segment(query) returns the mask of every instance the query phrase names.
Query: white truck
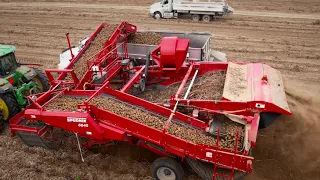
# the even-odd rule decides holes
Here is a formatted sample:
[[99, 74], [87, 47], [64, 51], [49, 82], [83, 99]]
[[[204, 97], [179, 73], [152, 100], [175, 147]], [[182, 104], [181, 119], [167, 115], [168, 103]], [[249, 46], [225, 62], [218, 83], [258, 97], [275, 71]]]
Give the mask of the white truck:
[[185, 15], [190, 15], [193, 20], [197, 21], [201, 20], [207, 22], [211, 21], [217, 17], [221, 17], [227, 15], [233, 14], [233, 8], [229, 6], [225, 0], [215, 0], [212, 2], [199, 2], [199, 0], [161, 0], [161, 1], [153, 4], [150, 8], [150, 15], [156, 19], [165, 18], [176, 18], [181, 17]]

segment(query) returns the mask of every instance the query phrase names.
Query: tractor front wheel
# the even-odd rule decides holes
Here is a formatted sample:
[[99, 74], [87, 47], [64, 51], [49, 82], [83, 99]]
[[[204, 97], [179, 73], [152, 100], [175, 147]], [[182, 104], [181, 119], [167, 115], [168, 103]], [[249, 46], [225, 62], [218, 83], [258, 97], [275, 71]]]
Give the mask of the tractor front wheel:
[[18, 102], [17, 102], [15, 97], [12, 92], [10, 92], [6, 93], [0, 94], [0, 106], [1, 116], [2, 120], [7, 121], [12, 117], [19, 113], [20, 112], [20, 108]]
[[50, 88], [50, 84], [48, 79], [46, 75], [40, 70], [36, 68], [33, 68], [37, 74], [37, 76], [32, 79], [37, 85], [38, 90], [39, 88], [40, 93], [43, 92], [45, 92], [49, 90]]

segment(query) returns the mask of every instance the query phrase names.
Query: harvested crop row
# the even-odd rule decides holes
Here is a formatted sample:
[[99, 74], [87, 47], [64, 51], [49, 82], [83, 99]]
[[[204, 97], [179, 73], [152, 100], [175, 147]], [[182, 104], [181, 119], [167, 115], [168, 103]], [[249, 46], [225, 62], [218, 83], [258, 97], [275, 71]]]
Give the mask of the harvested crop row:
[[[104, 97], [99, 97], [92, 100], [91, 104], [110, 111], [121, 116], [137, 121], [141, 123], [159, 130], [163, 130], [167, 118], [155, 115], [123, 102], [118, 101], [110, 98]], [[196, 144], [207, 144], [212, 146], [216, 146], [216, 140], [211, 136], [209, 136], [197, 129], [188, 127], [180, 124], [175, 123], [171, 123], [168, 129], [168, 133]], [[233, 135], [231, 134], [224, 139], [219, 140], [219, 146], [222, 147], [232, 149], [234, 148], [235, 135], [233, 132]], [[226, 126], [227, 130], [231, 130], [234, 125], [230, 126]], [[243, 128], [241, 126], [237, 126], [238, 128], [237, 130], [243, 131]], [[237, 149], [241, 149], [241, 144], [240, 142]]]
[[45, 108], [49, 110], [59, 110], [66, 111], [68, 110], [75, 111], [77, 110], [77, 106], [78, 104], [82, 104], [85, 100], [85, 98], [81, 97], [63, 96], [62, 96], [55, 98], [53, 101], [48, 104]]
[[97, 55], [98, 52], [102, 50], [106, 41], [107, 40], [108, 40], [113, 33], [117, 27], [118, 25], [111, 24], [111, 25], [103, 27], [99, 33], [97, 35], [91, 42], [88, 48], [87, 49], [82, 55], [75, 63], [73, 66], [74, 71], [78, 78], [81, 78], [87, 70], [87, 60], [92, 57], [96, 55]]
[[161, 40], [162, 40], [162, 36], [158, 33], [152, 32], [137, 32], [129, 37], [128, 42], [129, 43], [139, 44], [156, 45], [160, 44]]
[[[103, 109], [109, 110], [110, 111], [121, 116], [134, 120], [141, 123], [159, 130], [163, 130], [167, 118], [160, 116], [155, 115], [123, 102], [115, 100], [110, 98], [104, 97], [98, 97], [94, 99], [89, 103]], [[175, 123], [171, 123], [168, 129], [168, 133], [196, 144], [207, 144], [212, 146], [216, 146], [216, 140], [211, 136], [206, 135], [205, 133], [197, 129], [188, 127], [180, 124]], [[68, 110], [77, 111], [77, 104], [82, 104], [85, 100], [85, 98], [81, 98], [69, 96], [63, 96], [55, 99], [45, 107], [50, 110]], [[228, 135], [219, 141], [219, 146], [222, 147], [232, 149], [234, 148], [234, 143], [236, 135], [236, 131], [240, 131], [241, 135], [240, 142], [242, 142], [243, 128], [244, 127], [232, 124], [234, 122], [229, 122], [229, 125], [225, 125]], [[242, 144], [243, 143], [239, 143], [239, 150]]]
[[[221, 71], [219, 72], [212, 72], [208, 73], [196, 78], [195, 82], [194, 83], [188, 96], [188, 99], [211, 100], [217, 100], [222, 98], [223, 89], [224, 87], [225, 75], [225, 71]], [[134, 95], [141, 98], [152, 102], [159, 103], [168, 103], [170, 99], [170, 96], [175, 95], [181, 83], [177, 83], [177, 84], [170, 85], [163, 89], [158, 89], [150, 88], [145, 90], [147, 91], [137, 94], [132, 94]], [[185, 94], [191, 81], [190, 79], [186, 84], [182, 92], [182, 97]]]

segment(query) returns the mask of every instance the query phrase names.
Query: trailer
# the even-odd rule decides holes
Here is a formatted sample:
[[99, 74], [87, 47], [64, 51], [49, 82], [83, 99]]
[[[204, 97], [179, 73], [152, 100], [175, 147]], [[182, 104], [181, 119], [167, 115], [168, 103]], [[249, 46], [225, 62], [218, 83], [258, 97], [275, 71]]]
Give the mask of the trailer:
[[195, 21], [199, 21], [201, 20], [205, 22], [209, 22], [215, 18], [224, 16], [232, 14], [234, 10], [228, 4], [225, 0], [216, 0], [212, 2], [200, 2], [197, 0], [188, 1], [186, 0], [161, 0], [161, 1], [153, 4], [150, 8], [150, 15], [156, 19], [165, 18], [178, 18], [184, 15], [189, 15]]
[[[284, 88], [280, 73], [276, 70], [266, 65], [259, 63], [241, 63], [221, 62], [185, 61], [188, 52], [190, 41], [176, 36], [162, 38], [161, 42], [151, 53], [146, 55], [145, 64], [133, 65], [126, 49], [129, 36], [137, 32], [137, 27], [127, 22], [123, 22], [117, 26], [112, 26], [106, 23], [102, 24], [86, 42], [82, 50], [72, 60], [66, 69], [49, 69], [45, 71], [51, 84], [50, 91], [27, 97], [32, 104], [10, 120], [10, 134], [19, 136], [27, 145], [53, 148], [60, 144], [61, 139], [57, 137], [55, 129], [61, 129], [75, 133], [76, 137], [82, 136], [87, 138], [87, 142], [81, 146], [89, 148], [96, 144], [109, 145], [114, 141], [122, 141], [132, 144], [136, 144], [148, 149], [162, 157], [153, 162], [151, 169], [154, 179], [183, 179], [184, 173], [181, 163], [186, 161], [196, 173], [204, 179], [238, 179], [251, 172], [254, 159], [251, 154], [256, 143], [259, 126], [262, 121], [261, 114], [266, 113], [291, 114], [285, 99]], [[221, 99], [193, 99], [192, 94], [196, 84], [196, 80], [204, 76], [214, 77], [210, 73], [225, 72], [225, 81]], [[149, 101], [136, 95], [133, 91], [144, 93], [147, 88], [155, 86], [167, 87], [174, 84], [178, 85], [173, 94], [167, 94], [170, 100], [169, 104], [165, 104]], [[117, 53], [119, 48], [124, 50], [122, 54]], [[212, 92], [214, 87], [209, 88], [206, 93]], [[80, 142], [78, 140], [80, 153], [81, 154]]]

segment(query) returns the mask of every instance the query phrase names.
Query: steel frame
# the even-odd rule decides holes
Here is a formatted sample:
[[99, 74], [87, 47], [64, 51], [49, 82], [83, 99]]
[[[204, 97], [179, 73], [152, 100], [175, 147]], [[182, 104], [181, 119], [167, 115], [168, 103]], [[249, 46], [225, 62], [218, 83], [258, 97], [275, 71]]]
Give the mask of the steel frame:
[[[132, 143], [138, 140], [138, 145], [146, 148], [158, 154], [163, 156], [171, 154], [181, 157], [182, 161], [186, 156], [215, 164], [213, 171], [214, 176], [227, 176], [216, 173], [216, 168], [221, 167], [232, 170], [232, 176], [227, 178], [232, 178], [234, 170], [238, 170], [250, 173], [252, 169], [252, 162], [254, 158], [250, 156], [248, 151], [239, 152], [237, 148], [239, 135], [238, 131], [234, 149], [227, 149], [219, 147], [220, 133], [219, 129], [215, 147], [203, 144], [195, 144], [170, 134], [167, 131], [173, 121], [178, 121], [204, 132], [208, 127], [208, 123], [176, 111], [178, 106], [183, 106], [196, 107], [197, 111], [213, 114], [230, 114], [244, 120], [251, 127], [246, 133], [248, 134], [247, 143], [253, 148], [256, 142], [259, 120], [259, 112], [272, 111], [281, 111], [272, 103], [267, 104], [265, 109], [259, 109], [255, 108], [255, 104], [261, 101], [241, 102], [232, 102], [224, 99], [220, 100], [191, 100], [187, 99], [187, 94], [182, 100], [182, 91], [188, 80], [195, 78], [209, 72], [224, 70], [228, 69], [228, 63], [198, 62], [183, 63], [180, 69], [164, 67], [158, 62], [158, 65], [144, 66], [139, 66], [129, 70], [136, 72], [131, 79], [122, 78], [124, 85], [120, 91], [109, 88], [111, 79], [121, 73], [120, 56], [117, 55], [117, 48], [123, 45], [124, 49], [122, 56], [124, 58], [128, 58], [126, 43], [126, 39], [130, 33], [135, 33], [137, 28], [133, 25], [123, 22], [118, 27], [112, 35], [105, 43], [104, 48], [95, 55], [87, 60], [87, 72], [81, 77], [77, 77], [73, 71], [72, 67], [85, 51], [91, 42], [104, 26], [109, 26], [105, 23], [100, 25], [86, 43], [85, 46], [76, 57], [72, 58], [71, 62], [66, 70], [46, 70], [46, 73], [52, 86], [49, 91], [32, 97], [28, 97], [32, 104], [10, 120], [10, 131], [12, 135], [17, 131], [35, 132], [39, 134], [43, 133], [44, 129], [38, 130], [34, 128], [20, 125], [24, 119], [35, 122], [41, 121], [49, 125], [77, 133], [83, 136], [88, 137], [89, 141], [86, 145], [88, 148], [94, 144], [100, 144], [116, 140]], [[155, 129], [146, 125], [111, 112], [111, 111], [89, 104], [93, 99], [101, 95], [106, 95], [141, 108], [161, 115], [167, 118], [165, 125], [162, 130]], [[141, 79], [141, 75], [147, 68], [148, 74], [147, 78], [148, 82], [157, 82], [157, 84], [166, 86], [175, 83], [181, 83], [176, 93], [171, 98], [169, 108], [136, 97], [126, 93], [131, 87]], [[87, 97], [82, 104], [77, 105], [78, 110], [74, 112], [68, 111], [52, 111], [44, 108], [59, 96], [70, 96], [76, 96]], [[101, 73], [101, 84], [94, 84], [92, 81], [92, 73]], [[76, 89], [60, 88], [64, 85], [75, 85]], [[73, 80], [71, 81], [64, 80], [65, 75], [70, 73]], [[81, 119], [81, 122], [72, 122], [68, 121], [70, 118]], [[58, 79], [54, 79], [51, 73], [59, 73]], [[96, 71], [92, 70], [93, 66], [104, 67]], [[117, 41], [121, 38], [124, 41], [117, 46]], [[88, 82], [89, 89], [82, 90], [87, 84]], [[192, 87], [192, 82], [188, 89], [188, 93]], [[156, 145], [160, 149], [150, 145], [150, 143]], [[107, 77], [102, 76], [104, 72], [107, 73]], [[162, 61], [158, 56], [156, 61]], [[159, 46], [153, 54], [159, 50]], [[54, 97], [52, 93], [57, 93]]]

